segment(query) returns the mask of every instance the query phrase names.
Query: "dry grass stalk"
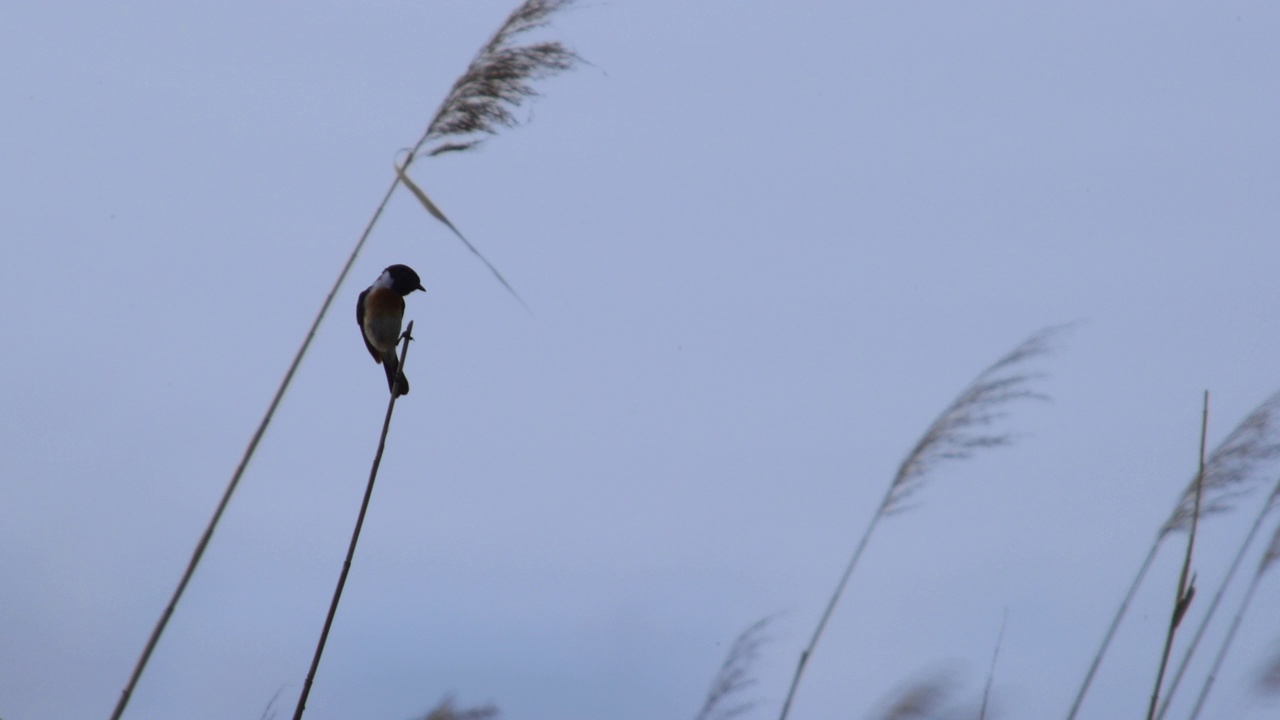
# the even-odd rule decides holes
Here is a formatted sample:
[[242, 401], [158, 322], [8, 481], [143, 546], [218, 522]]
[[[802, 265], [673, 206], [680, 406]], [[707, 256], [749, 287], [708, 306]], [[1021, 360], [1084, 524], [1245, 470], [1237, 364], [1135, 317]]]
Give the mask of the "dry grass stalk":
[[[314, 655], [294, 712], [293, 720], [301, 720], [305, 709], [305, 705], [319, 665], [353, 559], [370, 501], [380, 464], [385, 448], [386, 440], [396, 401], [401, 395], [396, 392], [389, 392], [390, 398], [382, 427], [379, 441], [365, 491], [344, 562], [333, 595]], [[414, 324], [411, 320], [402, 335], [402, 346], [399, 362], [399, 374], [397, 382], [403, 382], [405, 362]]]
[[1045, 329], [1033, 335], [984, 371], [938, 416], [902, 462], [885, 495], [858, 543], [821, 617], [808, 645], [803, 650], [781, 711], [780, 720], [786, 719], [808, 662], [878, 523], [884, 518], [904, 509], [904, 501], [923, 487], [929, 473], [944, 461], [970, 458], [979, 449], [1003, 446], [1013, 441], [1010, 434], [992, 429], [995, 423], [1006, 416], [1009, 403], [1025, 399], [1045, 399], [1045, 396], [1030, 389], [1030, 384], [1039, 374], [1023, 372], [1025, 363], [1049, 353], [1051, 340], [1068, 326], [1057, 326]]
[[1147, 716], [1148, 720], [1154, 720], [1158, 707], [1162, 683], [1176, 632], [1195, 595], [1194, 575], [1188, 580], [1193, 556], [1194, 544], [1200, 515], [1206, 465], [1205, 460], [1209, 401], [1209, 393], [1205, 390], [1203, 405], [1198, 468], [1194, 485], [1195, 492], [1186, 549], [1176, 591], [1175, 599], [1150, 702]]
[[[1266, 476], [1263, 471], [1271, 467], [1275, 458], [1280, 455], [1280, 391], [1270, 396], [1237, 426], [1208, 457], [1203, 478], [1204, 497], [1200, 515], [1221, 514], [1233, 509], [1235, 501], [1254, 490], [1258, 482]], [[1189, 529], [1189, 521], [1194, 515], [1195, 491], [1197, 479], [1194, 475], [1186, 490], [1181, 494], [1169, 519], [1163, 524], [1119, 605], [1079, 688], [1067, 716], [1067, 720], [1075, 719], [1123, 618], [1152, 564], [1163, 542], [1173, 531]]]
[[754, 708], [754, 701], [745, 701], [730, 705], [726, 703], [757, 682], [751, 675], [751, 669], [758, 657], [760, 648], [767, 640], [762, 634], [771, 619], [766, 617], [754, 623], [739, 634], [732, 645], [709, 690], [703, 705], [695, 720], [729, 720]]
[[[450, 137], [477, 133], [494, 134], [498, 125], [509, 126], [517, 124], [508, 107], [518, 106], [524, 99], [536, 94], [529, 82], [569, 68], [578, 58], [555, 42], [522, 47], [511, 47], [511, 40], [546, 23], [552, 14], [573, 0], [527, 0], [512, 13], [455, 84], [387, 188], [331, 286], [240, 459], [170, 599], [149, 636], [110, 718], [119, 720], [195, 570], [260, 443], [330, 307], [399, 184], [400, 177], [428, 143]], [[449, 141], [430, 150], [431, 155], [474, 148], [479, 139]], [[514, 295], [514, 291], [489, 262], [484, 261]], [[464, 118], [473, 117], [470, 126]]]
[[1280, 523], [1278, 523], [1271, 540], [1261, 559], [1249, 586], [1241, 600], [1228, 631], [1217, 652], [1210, 670], [1203, 684], [1190, 718], [1194, 720], [1198, 717], [1211, 690], [1244, 616], [1248, 609], [1264, 575], [1280, 558]]

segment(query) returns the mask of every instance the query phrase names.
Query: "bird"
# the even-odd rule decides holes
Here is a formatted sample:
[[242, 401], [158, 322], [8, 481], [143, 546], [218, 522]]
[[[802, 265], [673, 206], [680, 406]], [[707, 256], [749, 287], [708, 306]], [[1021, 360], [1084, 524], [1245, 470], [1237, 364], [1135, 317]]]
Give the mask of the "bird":
[[404, 297], [415, 291], [425, 291], [418, 274], [407, 265], [396, 264], [387, 267], [370, 287], [360, 293], [357, 303], [357, 319], [365, 345], [376, 362], [383, 365], [390, 391], [396, 395], [408, 395], [409, 385], [407, 380], [399, 371], [399, 362], [395, 350], [401, 336], [401, 327], [405, 306]]

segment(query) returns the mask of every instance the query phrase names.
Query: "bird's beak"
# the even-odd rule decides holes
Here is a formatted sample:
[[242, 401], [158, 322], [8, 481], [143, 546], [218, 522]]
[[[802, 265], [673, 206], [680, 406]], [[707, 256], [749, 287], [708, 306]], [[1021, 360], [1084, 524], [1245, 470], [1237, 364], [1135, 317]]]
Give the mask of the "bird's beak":
[[425, 288], [420, 284], [415, 288], [415, 290], [424, 291], [425, 293]]

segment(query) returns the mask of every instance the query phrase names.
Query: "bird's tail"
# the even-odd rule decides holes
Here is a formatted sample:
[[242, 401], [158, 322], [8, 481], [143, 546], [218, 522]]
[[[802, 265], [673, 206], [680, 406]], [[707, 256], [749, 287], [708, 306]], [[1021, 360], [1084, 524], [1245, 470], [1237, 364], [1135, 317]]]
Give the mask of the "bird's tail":
[[383, 364], [390, 390], [398, 395], [407, 395], [409, 392], [409, 384], [407, 378], [399, 375], [399, 386], [397, 389], [397, 379], [399, 366], [397, 358], [394, 353], [390, 353], [383, 358]]

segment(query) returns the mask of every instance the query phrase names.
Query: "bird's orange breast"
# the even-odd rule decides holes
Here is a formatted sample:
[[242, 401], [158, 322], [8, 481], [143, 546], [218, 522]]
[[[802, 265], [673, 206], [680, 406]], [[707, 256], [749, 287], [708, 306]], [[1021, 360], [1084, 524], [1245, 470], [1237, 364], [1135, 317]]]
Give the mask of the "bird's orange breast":
[[365, 299], [363, 329], [366, 337], [373, 346], [384, 352], [394, 350], [400, 336], [402, 319], [405, 305], [403, 298], [389, 289], [375, 288], [369, 292]]

